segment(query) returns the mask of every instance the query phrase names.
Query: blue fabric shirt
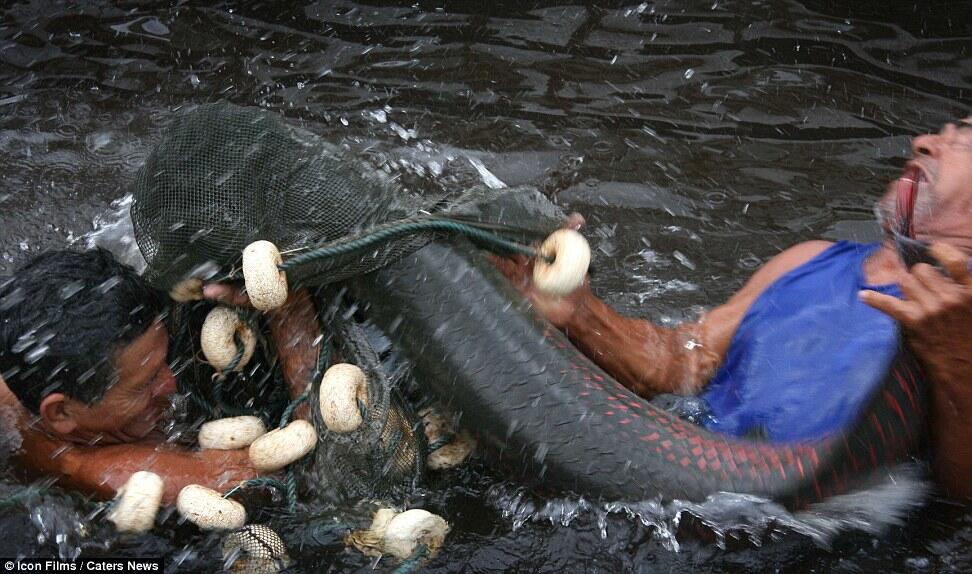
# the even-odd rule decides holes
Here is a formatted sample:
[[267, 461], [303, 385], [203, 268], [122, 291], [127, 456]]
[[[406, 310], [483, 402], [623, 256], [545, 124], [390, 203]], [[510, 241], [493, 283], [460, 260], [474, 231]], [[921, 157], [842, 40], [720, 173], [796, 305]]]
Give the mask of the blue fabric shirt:
[[711, 430], [736, 437], [753, 433], [780, 442], [814, 439], [840, 429], [853, 422], [874, 391], [882, 382], [898, 350], [898, 327], [893, 319], [859, 301], [857, 291], [866, 288], [901, 297], [898, 285], [869, 286], [864, 282], [863, 263], [880, 245], [842, 241], [833, 245], [810, 261], [784, 275], [764, 291], [751, 306], [735, 333], [723, 365], [701, 396], [710, 411], [701, 423]]

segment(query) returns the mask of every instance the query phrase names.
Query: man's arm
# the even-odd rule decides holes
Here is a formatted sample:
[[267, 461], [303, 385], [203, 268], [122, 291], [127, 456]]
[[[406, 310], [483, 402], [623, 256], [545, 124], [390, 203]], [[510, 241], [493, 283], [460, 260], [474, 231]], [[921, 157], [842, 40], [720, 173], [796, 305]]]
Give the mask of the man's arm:
[[760, 268], [739, 292], [726, 303], [709, 311], [697, 322], [684, 324], [672, 329], [657, 326], [645, 320], [621, 316], [593, 294], [586, 283], [568, 296], [559, 298], [540, 294], [532, 285], [530, 265], [524, 260], [494, 259], [494, 263], [533, 304], [536, 309], [558, 327], [588, 356], [614, 377], [641, 396], [648, 397], [664, 392], [691, 393], [701, 389], [724, 358], [736, 329], [752, 303], [766, 288], [782, 275], [810, 260], [829, 246], [830, 242], [810, 241], [787, 249]]
[[890, 315], [902, 325], [909, 344], [929, 375], [931, 405], [930, 422], [936, 477], [950, 495], [958, 497], [972, 497], [972, 416], [972, 294], [972, 286], [967, 257], [956, 248], [941, 243], [932, 245], [929, 252], [941, 262], [948, 277], [926, 264], [917, 264], [900, 282], [905, 301], [872, 291], [863, 291], [860, 295], [864, 302]]
[[23, 438], [23, 449], [17, 457], [21, 467], [31, 476], [57, 477], [59, 485], [86, 493], [102, 500], [112, 499], [120, 487], [137, 471], [150, 471], [160, 475], [164, 484], [163, 504], [173, 504], [182, 488], [190, 484], [198, 484], [222, 492], [258, 475], [250, 461], [247, 449], [224, 451], [215, 450], [193, 451], [174, 445], [151, 443], [122, 444], [97, 447], [85, 447], [62, 442], [36, 430], [21, 431]]
[[142, 443], [92, 447], [79, 446], [53, 437], [34, 427], [35, 417], [22, 407], [16, 397], [0, 377], [0, 408], [10, 409], [15, 415], [17, 429], [7, 429], [17, 433], [22, 441], [13, 457], [23, 472], [31, 476], [56, 477], [61, 485], [81, 491], [101, 499], [110, 499], [135, 471], [146, 470], [154, 472], [164, 480], [164, 503], [174, 503], [179, 491], [188, 484], [199, 484], [218, 490], [225, 490], [258, 474], [250, 462], [247, 450], [194, 452], [174, 445]]

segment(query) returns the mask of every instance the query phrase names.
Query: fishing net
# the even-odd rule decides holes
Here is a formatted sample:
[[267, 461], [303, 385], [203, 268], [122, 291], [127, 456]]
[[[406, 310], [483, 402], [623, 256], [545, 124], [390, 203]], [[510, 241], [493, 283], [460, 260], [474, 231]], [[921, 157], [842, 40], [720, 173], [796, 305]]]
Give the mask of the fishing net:
[[[426, 439], [417, 418], [401, 394], [402, 377], [408, 376], [408, 372], [400, 370], [390, 374], [361, 326], [348, 315], [344, 306], [338, 305], [341, 310], [328, 323], [335, 335], [335, 350], [341, 360], [355, 364], [363, 370], [367, 378], [368, 402], [359, 404], [363, 421], [358, 429], [347, 433], [330, 432], [326, 429], [318, 409], [311, 409], [315, 427], [322, 429], [314, 463], [306, 466], [303, 477], [306, 489], [315, 493], [317, 499], [329, 498], [333, 501], [355, 500], [365, 497], [379, 497], [396, 494], [396, 489], [412, 487], [423, 478], [425, 470]], [[320, 379], [314, 385], [310, 401], [313, 406], [319, 402]]]
[[[308, 131], [285, 122], [280, 116], [263, 110], [218, 103], [200, 106], [175, 118], [136, 176], [131, 211], [137, 243], [147, 263], [146, 278], [166, 292], [193, 272], [214, 263], [227, 274], [238, 266], [244, 246], [261, 239], [273, 242], [286, 257], [334, 242], [347, 242], [407, 222], [460, 221], [499, 231], [514, 240], [531, 241], [556, 228], [561, 214], [535, 191], [522, 191], [510, 202], [511, 190], [474, 189], [455, 194], [439, 193], [428, 197], [405, 192], [384, 173]], [[419, 248], [437, 236], [435, 231], [416, 230], [287, 270], [291, 282], [320, 285], [372, 271]], [[533, 201], [522, 201], [532, 193]]]
[[286, 547], [282, 539], [270, 527], [259, 524], [251, 524], [243, 527], [228, 534], [223, 543], [223, 552], [224, 562], [228, 570], [236, 574], [268, 574], [280, 572], [287, 568], [291, 563]]
[[[489, 189], [481, 186], [454, 192], [437, 191], [424, 195], [404, 191], [377, 167], [266, 110], [216, 103], [181, 112], [171, 123], [135, 178], [131, 211], [136, 241], [147, 263], [145, 276], [155, 287], [167, 291], [188, 277], [211, 279], [237, 278], [244, 247], [256, 240], [269, 240], [281, 250], [290, 284], [320, 287], [375, 270], [412, 252], [444, 234], [460, 230], [478, 244], [505, 252], [543, 237], [559, 225], [563, 214], [534, 188]], [[376, 496], [421, 477], [424, 470], [425, 439], [415, 417], [397, 392], [395, 376], [385, 373], [367, 338], [352, 321], [342, 321], [339, 313], [325, 323], [334, 334], [338, 353], [364, 370], [369, 380], [369, 403], [363, 413], [366, 424], [348, 436], [327, 432], [315, 408], [311, 408], [321, 438], [307, 485], [321, 493], [332, 490], [344, 497]], [[260, 407], [267, 398], [243, 404], [216, 385], [222, 382], [192, 360], [185, 365], [185, 373], [195, 373], [197, 403], [211, 407], [208, 414], [237, 414], [236, 406]], [[179, 353], [195, 357], [193, 310], [177, 305], [170, 320]], [[266, 384], [275, 371], [272, 366], [235, 377], [249, 380], [259, 390], [283, 387]], [[260, 413], [267, 420], [273, 417], [266, 409]]]

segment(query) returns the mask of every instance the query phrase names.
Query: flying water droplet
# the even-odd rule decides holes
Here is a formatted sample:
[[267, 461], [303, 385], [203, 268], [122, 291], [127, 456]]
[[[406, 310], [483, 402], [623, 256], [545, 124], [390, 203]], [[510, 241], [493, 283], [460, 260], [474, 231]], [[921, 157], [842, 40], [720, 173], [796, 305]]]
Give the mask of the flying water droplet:
[[676, 249], [673, 253], [673, 256], [684, 266], [692, 270], [696, 270], [696, 265], [685, 255]]

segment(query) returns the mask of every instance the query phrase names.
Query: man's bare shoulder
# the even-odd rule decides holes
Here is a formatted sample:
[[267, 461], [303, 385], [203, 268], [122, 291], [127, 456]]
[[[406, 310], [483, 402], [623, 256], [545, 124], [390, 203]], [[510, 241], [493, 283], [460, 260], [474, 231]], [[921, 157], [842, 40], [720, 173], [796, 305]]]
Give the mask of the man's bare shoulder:
[[785, 274], [808, 262], [831, 246], [832, 242], [820, 240], [813, 240], [800, 243], [788, 248], [772, 258], [759, 268], [739, 292], [731, 298], [729, 303], [745, 303], [746, 307], [770, 285]]
[[761, 270], [767, 269], [768, 272], [774, 272], [779, 273], [776, 278], [780, 275], [784, 274], [800, 266], [814, 258], [833, 245], [833, 242], [821, 240], [812, 240], [797, 244], [786, 249], [768, 261]]

